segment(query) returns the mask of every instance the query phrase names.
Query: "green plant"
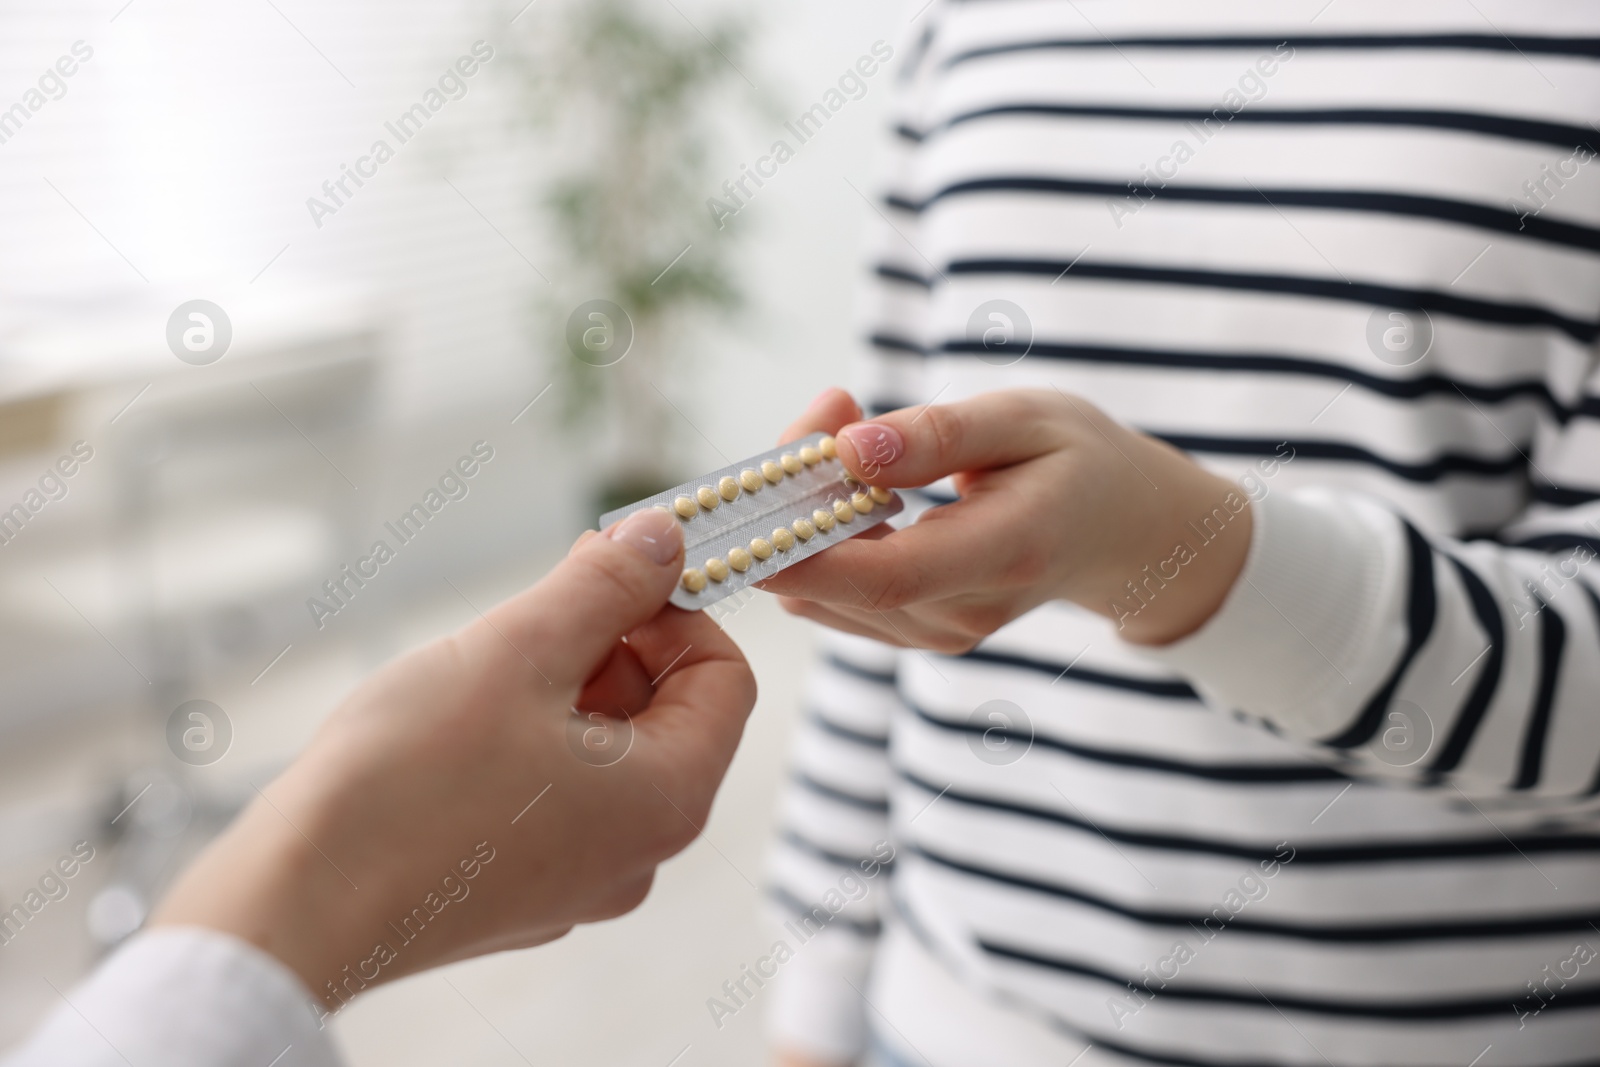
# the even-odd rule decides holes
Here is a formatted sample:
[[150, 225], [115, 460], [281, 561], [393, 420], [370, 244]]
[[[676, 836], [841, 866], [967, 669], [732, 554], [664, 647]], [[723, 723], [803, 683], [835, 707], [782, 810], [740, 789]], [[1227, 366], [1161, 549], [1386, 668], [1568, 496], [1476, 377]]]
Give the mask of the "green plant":
[[[686, 428], [661, 393], [689, 359], [689, 332], [695, 312], [733, 313], [744, 298], [730, 259], [736, 234], [710, 227], [704, 201], [721, 182], [708, 165], [725, 102], [760, 110], [764, 101], [740, 73], [749, 35], [743, 21], [698, 16], [698, 29], [671, 6], [628, 0], [589, 0], [546, 11], [512, 49], [524, 113], [550, 166], [535, 193], [560, 259], [559, 277], [536, 298], [535, 319], [561, 389], [564, 412], [571, 421], [603, 415], [620, 445], [608, 477], [617, 492], [654, 491], [671, 481], [673, 444]], [[631, 320], [633, 339], [625, 360], [599, 367], [576, 357], [567, 344], [568, 318], [584, 300], [613, 300]]]

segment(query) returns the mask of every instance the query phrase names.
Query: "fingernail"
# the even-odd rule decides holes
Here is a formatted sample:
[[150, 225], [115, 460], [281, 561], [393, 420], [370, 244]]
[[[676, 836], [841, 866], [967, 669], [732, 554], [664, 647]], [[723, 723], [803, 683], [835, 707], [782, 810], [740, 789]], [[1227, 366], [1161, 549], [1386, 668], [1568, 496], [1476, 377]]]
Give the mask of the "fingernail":
[[886, 466], [905, 454], [905, 442], [898, 430], [886, 424], [866, 423], [846, 427], [838, 435], [849, 440], [856, 452], [858, 463], [870, 473], [871, 468]]
[[679, 519], [663, 509], [650, 507], [630, 515], [611, 531], [610, 536], [612, 540], [625, 544], [640, 552], [653, 562], [662, 566], [675, 562], [682, 551], [683, 537]]

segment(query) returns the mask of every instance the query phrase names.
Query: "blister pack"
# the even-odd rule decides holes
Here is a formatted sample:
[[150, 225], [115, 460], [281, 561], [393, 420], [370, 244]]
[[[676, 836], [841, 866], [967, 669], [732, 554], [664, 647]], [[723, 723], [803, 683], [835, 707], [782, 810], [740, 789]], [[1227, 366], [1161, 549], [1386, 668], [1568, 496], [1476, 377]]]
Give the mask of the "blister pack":
[[687, 482], [601, 516], [601, 529], [643, 508], [658, 507], [676, 514], [682, 525], [686, 545], [685, 570], [670, 602], [689, 611], [706, 608], [721, 600], [888, 519], [901, 511], [904, 503], [893, 491], [863, 484], [850, 475], [838, 459], [833, 436], [816, 434]]

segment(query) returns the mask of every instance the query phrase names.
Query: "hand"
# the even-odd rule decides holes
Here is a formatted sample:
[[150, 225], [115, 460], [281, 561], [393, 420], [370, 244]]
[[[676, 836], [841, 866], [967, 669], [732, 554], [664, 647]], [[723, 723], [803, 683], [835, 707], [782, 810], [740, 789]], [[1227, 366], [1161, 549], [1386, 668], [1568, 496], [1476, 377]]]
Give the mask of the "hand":
[[901, 410], [861, 423], [861, 410], [845, 392], [830, 389], [785, 434], [786, 441], [821, 430], [837, 435], [839, 458], [858, 479], [882, 487], [917, 487], [951, 475], [960, 500], [934, 508], [902, 530], [879, 526], [765, 580], [760, 586], [783, 597], [784, 608], [832, 627], [904, 646], [962, 653], [1006, 623], [1048, 600], [1065, 599], [1117, 620], [1122, 637], [1136, 643], [1165, 644], [1196, 630], [1219, 607], [1243, 566], [1251, 538], [1252, 515], [1243, 491], [1164, 443], [1117, 424], [1087, 402], [1053, 390], [1004, 390], [947, 405]]
[[[185, 873], [160, 907], [152, 923], [203, 925], [230, 932], [279, 957], [331, 1006], [369, 984], [488, 952], [534, 945], [559, 937], [575, 924], [621, 915], [643, 901], [658, 863], [685, 847], [703, 824], [755, 698], [755, 681], [737, 647], [706, 615], [663, 606], [682, 573], [683, 541], [677, 519], [652, 508], [601, 534], [590, 532], [544, 580], [458, 632], [401, 657], [367, 680], [331, 715], [306, 750]], [[624, 757], [580, 758], [586, 731], [629, 728], [633, 739]], [[576, 718], [573, 707], [619, 716], [609, 720]]]

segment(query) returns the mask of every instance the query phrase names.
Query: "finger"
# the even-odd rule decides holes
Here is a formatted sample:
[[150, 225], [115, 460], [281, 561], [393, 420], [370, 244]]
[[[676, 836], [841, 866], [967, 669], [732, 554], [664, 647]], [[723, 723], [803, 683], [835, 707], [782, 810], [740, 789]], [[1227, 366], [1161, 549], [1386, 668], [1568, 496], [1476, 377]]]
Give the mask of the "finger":
[[779, 444], [785, 444], [816, 432], [836, 433], [841, 427], [862, 418], [862, 410], [849, 393], [836, 387], [830, 387], [813, 400], [799, 418], [789, 425], [780, 437]]
[[603, 534], [586, 540], [534, 586], [488, 612], [485, 620], [552, 684], [576, 690], [603, 664], [620, 637], [658, 613], [677, 584], [682, 571], [683, 537], [679, 521], [666, 510], [646, 507]]
[[708, 752], [719, 765], [732, 757], [746, 717], [755, 700], [755, 681], [742, 653], [732, 639], [703, 612], [688, 612], [668, 608], [630, 633], [627, 640], [654, 689], [654, 698], [638, 726], [673, 738], [675, 744], [691, 743]]
[[649, 705], [654, 695], [649, 676], [628, 644], [618, 642], [598, 672], [587, 681], [574, 703], [574, 707], [582, 711], [593, 711], [614, 717], [635, 715], [644, 711]]
[[[797, 567], [820, 557], [814, 556], [790, 565], [787, 569], [752, 583], [755, 588], [777, 595], [791, 595], [800, 596], [804, 594], [796, 591], [798, 587], [792, 584], [793, 579], [785, 579], [790, 569]], [[880, 541], [896, 533], [896, 529], [884, 523], [854, 535], [849, 539], [833, 546], [834, 550], [847, 544], [867, 543]]]
[[950, 404], [901, 409], [841, 428], [837, 433], [839, 458], [854, 475], [870, 484], [888, 487], [921, 487], [958, 472], [1008, 466], [1061, 446], [1065, 422], [1074, 416], [1056, 393], [1006, 389]]
[[881, 618], [872, 613], [839, 608], [807, 600], [789, 597], [780, 597], [780, 604], [786, 612], [841, 632], [872, 638], [887, 643], [902, 646], [906, 644]]
[[995, 582], [1015, 546], [1013, 507], [1006, 494], [984, 494], [959, 500], [925, 513], [919, 521], [880, 538], [856, 537], [836, 544], [827, 551], [795, 563], [762, 582], [763, 589], [777, 594], [847, 607], [891, 610], [987, 588]]
[[642, 904], [647, 897], [653, 885], [655, 869], [651, 868], [644, 874], [624, 881], [583, 901], [585, 921], [595, 922], [617, 917], [632, 911]]
[[600, 536], [600, 531], [594, 530], [586, 530], [577, 538], [569, 550], [568, 555], [595, 537]]
[[628, 634], [628, 643], [654, 686], [670, 673], [715, 660], [743, 661], [742, 654], [730, 636], [703, 612], [663, 611]]
[[784, 597], [781, 603], [786, 610], [836, 630], [866, 636], [890, 645], [949, 654], [965, 653], [975, 646], [979, 637], [959, 623], [964, 614], [960, 599], [932, 603], [916, 611], [875, 611], [869, 608], [840, 607]]
[[[848, 545], [872, 544], [898, 533], [892, 526], [882, 523], [840, 542], [826, 552], [793, 563], [772, 576], [750, 584], [777, 597], [805, 597], [812, 575], [831, 567], [839, 550]], [[850, 573], [855, 574], [865, 570], [864, 566], [851, 566]], [[862, 549], [851, 549], [844, 556], [848, 558]], [[829, 563], [822, 563], [822, 555], [829, 557]]]

